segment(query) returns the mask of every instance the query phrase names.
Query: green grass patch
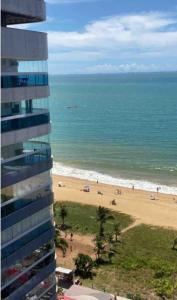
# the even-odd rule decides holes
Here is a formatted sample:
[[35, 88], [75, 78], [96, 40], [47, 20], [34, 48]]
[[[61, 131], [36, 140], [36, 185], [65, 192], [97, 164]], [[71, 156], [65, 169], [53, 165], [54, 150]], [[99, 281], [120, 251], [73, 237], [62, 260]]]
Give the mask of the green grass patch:
[[[158, 299], [153, 296], [158, 295], [160, 299], [172, 299], [173, 292], [173, 288], [176, 284], [176, 290], [175, 294], [177, 295], [177, 251], [172, 249], [174, 239], [177, 237], [177, 231], [156, 227], [146, 225], [142, 224], [133, 228], [122, 234], [122, 242], [117, 244], [117, 254], [113, 259], [112, 264], [104, 264], [95, 269], [95, 275], [92, 280], [88, 279], [83, 280], [84, 285], [111, 292], [124, 296], [136, 295], [138, 296], [131, 299]], [[84, 205], [71, 202], [61, 202], [67, 206], [68, 214], [65, 223], [72, 226], [72, 231], [85, 235], [86, 234], [96, 234], [98, 231], [98, 224], [96, 220], [96, 206]], [[119, 222], [122, 229], [130, 225], [134, 221], [131, 217], [122, 213], [112, 211], [112, 215], [114, 216], [114, 220], [110, 220], [105, 227], [106, 231], [112, 231], [114, 222]], [[59, 216], [59, 203], [55, 209], [56, 215], [56, 223], [61, 225], [61, 219]]]
[[[72, 231], [75, 232], [82, 234], [97, 234], [99, 225], [97, 222], [96, 217], [96, 207], [91, 205], [84, 205], [76, 203], [70, 202], [62, 202], [62, 204], [66, 206], [68, 212], [68, 216], [66, 218], [65, 222], [66, 224], [71, 226], [72, 227]], [[118, 222], [119, 224], [120, 222], [120, 227], [121, 229], [125, 228], [130, 225], [133, 221], [133, 218], [128, 215], [122, 213], [111, 211], [114, 218], [113, 220], [109, 220], [106, 224], [105, 227], [105, 231], [109, 232], [113, 230], [113, 224]], [[61, 217], [59, 216], [60, 208], [60, 203], [56, 201], [55, 210], [55, 220], [56, 224], [61, 224]]]
[[[90, 286], [94, 283], [97, 288], [101, 289], [105, 288], [115, 293], [126, 296], [128, 293], [133, 295], [140, 294], [143, 299], [154, 299], [153, 294], [159, 295], [160, 299], [172, 299], [173, 286], [177, 285], [177, 251], [172, 250], [173, 240], [177, 235], [176, 231], [145, 225], [140, 225], [129, 230], [124, 234], [122, 236], [122, 244], [118, 245], [118, 252], [111, 265], [102, 265], [96, 273], [96, 275], [93, 281], [87, 280], [84, 284]], [[176, 272], [176, 278], [173, 277]], [[107, 278], [111, 278], [110, 282]]]

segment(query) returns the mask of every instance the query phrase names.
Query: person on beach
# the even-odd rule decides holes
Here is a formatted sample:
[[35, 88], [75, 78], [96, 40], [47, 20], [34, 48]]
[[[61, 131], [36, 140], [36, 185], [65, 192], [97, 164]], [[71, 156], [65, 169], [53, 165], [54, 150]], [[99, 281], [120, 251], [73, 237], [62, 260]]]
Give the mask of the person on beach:
[[117, 189], [115, 193], [115, 194], [120, 195], [121, 195], [121, 190], [119, 189]]
[[118, 193], [118, 189], [116, 189], [114, 193], [116, 196]]
[[114, 198], [111, 202], [112, 205], [117, 205], [116, 200]]
[[70, 236], [70, 241], [73, 241], [73, 233], [71, 233]]
[[135, 188], [133, 184], [132, 188], [133, 192]]
[[98, 181], [97, 179], [97, 183], [98, 185]]
[[100, 191], [97, 191], [97, 194], [102, 195], [104, 194]]
[[158, 193], [161, 187], [157, 187], [157, 193]]

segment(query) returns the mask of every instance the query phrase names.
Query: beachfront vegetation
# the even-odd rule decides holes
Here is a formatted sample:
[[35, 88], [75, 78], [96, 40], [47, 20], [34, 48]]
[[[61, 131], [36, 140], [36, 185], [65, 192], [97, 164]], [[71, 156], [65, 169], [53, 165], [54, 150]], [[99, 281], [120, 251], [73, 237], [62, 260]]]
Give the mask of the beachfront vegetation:
[[66, 252], [68, 248], [68, 244], [66, 240], [65, 239], [61, 237], [60, 230], [56, 228], [55, 231], [55, 239], [54, 237], [55, 247], [59, 249], [60, 249], [63, 255], [64, 258], [66, 253]]
[[[97, 211], [95, 206], [83, 205], [69, 202], [65, 202], [68, 212], [68, 216], [67, 220], [68, 224], [72, 226], [72, 232], [76, 232], [82, 234], [86, 234], [94, 236], [97, 234], [97, 238], [95, 239], [93, 252], [103, 259], [105, 263], [97, 264], [94, 270], [95, 276], [91, 279], [84, 279], [83, 284], [88, 286], [108, 291], [129, 297], [131, 299], [158, 299], [154, 296], [159, 296], [159, 299], [173, 299], [173, 295], [177, 295], [177, 253], [175, 240], [177, 232], [172, 230], [142, 224], [131, 229], [121, 234], [121, 243], [119, 238], [121, 230], [132, 223], [132, 218], [126, 215], [115, 212], [111, 212], [115, 219], [108, 219], [104, 225], [104, 239], [100, 238], [99, 232], [100, 224], [97, 220]], [[61, 218], [57, 212], [58, 208], [56, 210], [56, 223], [61, 224]], [[114, 249], [113, 253], [109, 260], [109, 253]], [[116, 240], [116, 233], [117, 235], [117, 243]]]
[[177, 250], [177, 238], [175, 238], [173, 242], [172, 250], [173, 248], [173, 250]]
[[[154, 299], [153, 296], [157, 295], [162, 299], [172, 299], [173, 293], [177, 293], [177, 251], [171, 250], [171, 243], [175, 233], [174, 231], [146, 225], [140, 225], [133, 228], [122, 234], [122, 243], [117, 244], [117, 252], [112, 259], [112, 263], [99, 265], [99, 267], [96, 272], [96, 275], [93, 280], [87, 280], [84, 284], [91, 286], [92, 284], [99, 289], [103, 289], [110, 290], [114, 293], [122, 294], [126, 296], [128, 292], [133, 295], [141, 294], [141, 298], [144, 299], [151, 297], [150, 299]], [[136, 299], [132, 297], [131, 299]]]
[[[77, 203], [72, 202], [68, 202], [64, 201], [66, 202], [62, 202], [62, 205], [66, 207], [68, 214], [65, 224], [68, 226], [66, 227], [71, 227], [73, 232], [79, 233], [82, 234], [90, 234], [97, 235], [99, 228], [99, 222], [97, 222], [97, 211], [95, 206], [89, 205], [84, 205]], [[113, 227], [115, 223], [119, 222], [120, 224], [120, 230], [121, 230], [133, 223], [133, 218], [128, 215], [122, 213], [111, 211], [112, 218], [106, 221], [106, 224], [104, 225], [105, 233], [113, 231]], [[55, 202], [54, 209], [55, 220], [56, 224], [60, 225], [62, 224], [62, 220], [60, 214], [60, 205], [61, 203], [57, 202]]]
[[[113, 237], [113, 233], [112, 231], [105, 234], [105, 226], [108, 221], [114, 219], [113, 214], [112, 216], [112, 211], [107, 208], [99, 206], [96, 210], [97, 220], [98, 223], [99, 221], [99, 227], [98, 232], [94, 240], [95, 242], [95, 246], [94, 250], [96, 250], [96, 263], [99, 264], [105, 262], [108, 257], [109, 264], [110, 262], [111, 264], [112, 260], [112, 259], [115, 255], [117, 251], [116, 252], [115, 242]], [[116, 224], [115, 223], [113, 227], [114, 229]]]
[[95, 242], [95, 246], [94, 249], [96, 257], [97, 262], [101, 261], [102, 257], [102, 256], [104, 253], [105, 246], [103, 241], [100, 237], [100, 236], [97, 235], [94, 242]]
[[79, 253], [77, 257], [74, 259], [76, 268], [76, 272], [75, 270], [76, 275], [80, 275], [83, 278], [87, 278], [92, 277], [92, 271], [94, 264], [94, 263], [91, 257], [85, 254]]
[[59, 216], [61, 217], [62, 221], [62, 228], [66, 227], [65, 226], [65, 218], [66, 218], [68, 214], [67, 209], [64, 204], [63, 206], [61, 203], [60, 208], [60, 212]]
[[98, 232], [100, 239], [105, 237], [105, 230], [104, 225], [108, 222], [106, 221], [113, 220], [114, 218], [111, 211], [107, 208], [100, 206], [96, 209], [97, 222], [99, 223], [99, 234]]
[[118, 237], [120, 236], [121, 232], [120, 227], [120, 223], [115, 223], [113, 228], [113, 232], [115, 236], [115, 241], [118, 242]]

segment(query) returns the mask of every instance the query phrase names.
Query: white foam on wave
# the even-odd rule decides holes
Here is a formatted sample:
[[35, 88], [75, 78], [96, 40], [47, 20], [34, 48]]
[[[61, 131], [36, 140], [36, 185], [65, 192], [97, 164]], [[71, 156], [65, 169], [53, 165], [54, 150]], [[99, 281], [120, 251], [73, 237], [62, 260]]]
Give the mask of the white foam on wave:
[[[157, 186], [159, 186], [159, 184], [152, 183], [152, 182], [137, 180], [133, 180], [120, 178], [116, 178], [109, 175], [100, 173], [95, 171], [85, 170], [64, 165], [64, 164], [56, 162], [54, 162], [52, 172], [53, 174], [58, 175], [71, 177], [92, 181], [97, 181], [97, 180], [101, 183], [112, 185], [125, 187], [130, 188], [134, 185], [136, 189], [140, 189], [142, 190], [156, 192]], [[172, 187], [164, 185], [160, 185], [160, 192], [166, 194], [168, 194], [177, 195], [177, 187]]]

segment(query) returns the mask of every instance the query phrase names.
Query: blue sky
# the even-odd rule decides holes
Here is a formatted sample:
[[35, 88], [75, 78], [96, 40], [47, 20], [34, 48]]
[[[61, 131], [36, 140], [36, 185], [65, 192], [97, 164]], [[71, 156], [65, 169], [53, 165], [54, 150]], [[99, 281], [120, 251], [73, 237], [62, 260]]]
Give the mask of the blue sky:
[[53, 74], [84, 73], [110, 73], [125, 72], [148, 71], [162, 71], [177, 70], [177, 0], [46, 0], [47, 4], [47, 21], [43, 23], [27, 25], [28, 29], [44, 31], [48, 31], [49, 51], [49, 72]]

